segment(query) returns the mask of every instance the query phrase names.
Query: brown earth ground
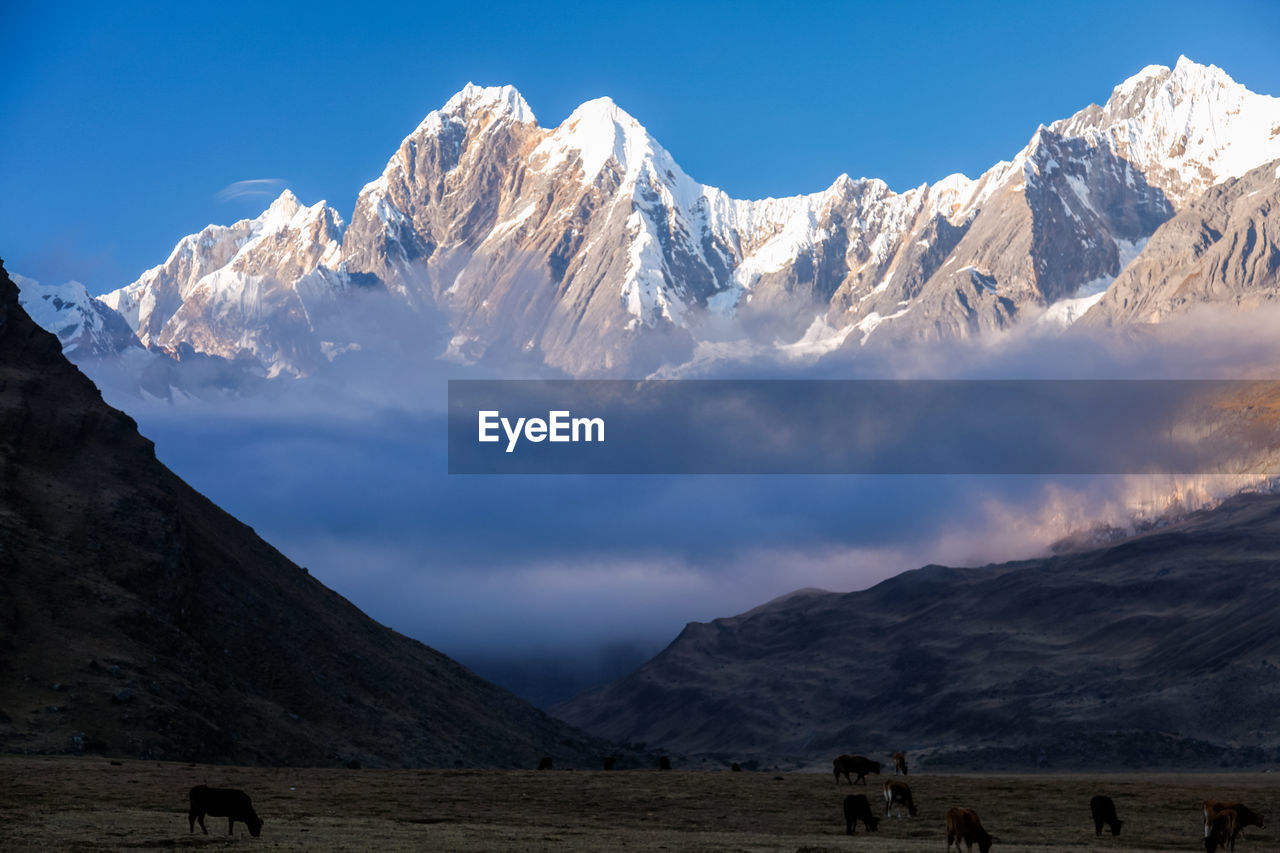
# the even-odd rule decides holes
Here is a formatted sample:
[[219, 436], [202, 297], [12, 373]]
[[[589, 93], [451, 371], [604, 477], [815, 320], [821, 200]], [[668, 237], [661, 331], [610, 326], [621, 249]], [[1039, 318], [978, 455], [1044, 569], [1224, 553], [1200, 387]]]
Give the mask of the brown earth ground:
[[[1199, 801], [1207, 797], [1242, 800], [1271, 817], [1273, 826], [1247, 833], [1244, 851], [1280, 850], [1280, 774], [937, 775], [915, 774], [909, 777], [920, 812], [916, 819], [885, 820], [875, 834], [845, 835], [840, 803], [851, 790], [867, 794], [881, 813], [880, 777], [853, 788], [820, 773], [671, 771], [395, 771], [231, 767], [82, 758], [0, 757], [0, 850], [118, 850], [237, 847], [316, 851], [605, 851], [867, 851], [905, 853], [943, 850], [945, 808], [956, 804], [976, 808], [998, 841], [993, 851], [1121, 850], [1154, 853], [1203, 850]], [[251, 839], [241, 823], [229, 839], [224, 819], [206, 818], [211, 835], [188, 834], [185, 798], [190, 787], [199, 783], [246, 789], [265, 823], [261, 838]], [[1125, 824], [1122, 836], [1095, 838], [1087, 801], [1096, 792], [1111, 795]]]

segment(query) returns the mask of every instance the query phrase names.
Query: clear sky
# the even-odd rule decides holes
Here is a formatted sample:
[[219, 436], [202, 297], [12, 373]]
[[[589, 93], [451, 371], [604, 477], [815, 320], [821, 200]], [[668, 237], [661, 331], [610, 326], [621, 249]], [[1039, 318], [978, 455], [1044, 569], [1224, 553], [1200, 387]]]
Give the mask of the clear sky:
[[219, 190], [245, 179], [280, 179], [309, 204], [324, 198], [349, 217], [360, 186], [377, 176], [401, 139], [466, 82], [516, 85], [545, 126], [558, 124], [579, 102], [607, 94], [646, 125], [692, 176], [743, 198], [817, 191], [841, 173], [880, 177], [899, 190], [958, 171], [973, 175], [1018, 150], [1038, 126], [1105, 99], [1114, 85], [1147, 64], [1172, 65], [1180, 54], [1219, 66], [1255, 91], [1280, 95], [1280, 4], [1269, 0], [1226, 2], [893, 3], [328, 3], [4, 3], [0, 14], [6, 47], [0, 57], [0, 254], [10, 269], [51, 284], [76, 277], [98, 293], [120, 286], [165, 258], [179, 238], [212, 222], [228, 223], [261, 212], [269, 197], [218, 198]]

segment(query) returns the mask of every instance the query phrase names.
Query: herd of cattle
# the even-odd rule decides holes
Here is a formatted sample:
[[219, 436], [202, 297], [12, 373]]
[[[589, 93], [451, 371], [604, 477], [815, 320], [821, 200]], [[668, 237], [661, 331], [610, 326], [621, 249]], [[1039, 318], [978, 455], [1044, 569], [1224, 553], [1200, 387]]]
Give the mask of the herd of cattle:
[[[228, 834], [232, 834], [237, 821], [244, 823], [252, 836], [259, 837], [263, 823], [254, 810], [249, 796], [241, 790], [200, 786], [191, 788], [189, 814], [190, 832], [199, 823], [203, 832], [208, 835], [204, 820], [205, 816], [228, 818]], [[1204, 822], [1204, 846], [1206, 853], [1216, 853], [1219, 849], [1234, 851], [1236, 842], [1247, 826], [1265, 827], [1264, 817], [1242, 803], [1207, 800], [1202, 803]], [[988, 853], [997, 839], [984, 828], [977, 812], [970, 808], [951, 807], [946, 813], [945, 822], [948, 852], [953, 846], [960, 851], [962, 842], [969, 853], [976, 843], [981, 853]], [[832, 763], [837, 785], [843, 775], [848, 784], [866, 783], [866, 775], [881, 773], [881, 763], [859, 755], [839, 755]], [[884, 815], [901, 817], [904, 810], [911, 817], [918, 816], [910, 785], [894, 778], [883, 782]], [[876, 831], [879, 822], [865, 794], [850, 794], [842, 801], [847, 834], [854, 834], [860, 821], [868, 832]], [[1089, 803], [1096, 834], [1101, 837], [1103, 826], [1108, 827], [1111, 835], [1119, 835], [1123, 822], [1118, 818], [1114, 801], [1106, 795], [1095, 795]], [[893, 753], [895, 775], [909, 776], [904, 752]], [[663, 757], [660, 769], [671, 770], [670, 759]], [[544, 759], [543, 769], [551, 769], [550, 759]], [[605, 769], [613, 768], [610, 760]]]
[[[1246, 826], [1264, 827], [1264, 817], [1243, 803], [1206, 800], [1202, 804], [1204, 823], [1204, 847], [1207, 853], [1216, 853], [1219, 849], [1232, 851]], [[975, 843], [981, 853], [988, 853], [996, 839], [983, 827], [978, 812], [970, 808], [953, 807], [947, 810], [945, 821], [948, 852], [954, 846], [960, 851], [962, 842], [969, 853]], [[842, 775], [851, 785], [859, 782], [866, 784], [866, 775], [881, 773], [881, 763], [859, 755], [839, 755], [832, 763], [837, 785]], [[867, 831], [876, 831], [879, 820], [872, 812], [868, 798], [861, 794], [850, 794], [842, 801], [847, 834], [856, 834], [856, 824], [861, 821]], [[1104, 824], [1113, 836], [1120, 834], [1123, 821], [1118, 818], [1114, 801], [1106, 795], [1095, 795], [1089, 803], [1096, 835], [1101, 836]], [[884, 814], [888, 818], [896, 806], [899, 817], [904, 807], [913, 818], [917, 812], [910, 787], [904, 782], [891, 779], [883, 782]], [[893, 756], [896, 774], [909, 775], [904, 752], [895, 752]]]

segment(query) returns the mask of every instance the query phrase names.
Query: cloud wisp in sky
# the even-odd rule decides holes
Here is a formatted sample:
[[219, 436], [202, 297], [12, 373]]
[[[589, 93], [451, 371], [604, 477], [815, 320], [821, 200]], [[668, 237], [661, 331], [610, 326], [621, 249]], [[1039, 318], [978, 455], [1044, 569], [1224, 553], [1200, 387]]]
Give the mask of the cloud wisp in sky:
[[273, 178], [251, 179], [236, 181], [217, 191], [214, 195], [215, 200], [221, 203], [228, 202], [247, 197], [275, 197], [286, 187], [287, 183], [284, 179]]

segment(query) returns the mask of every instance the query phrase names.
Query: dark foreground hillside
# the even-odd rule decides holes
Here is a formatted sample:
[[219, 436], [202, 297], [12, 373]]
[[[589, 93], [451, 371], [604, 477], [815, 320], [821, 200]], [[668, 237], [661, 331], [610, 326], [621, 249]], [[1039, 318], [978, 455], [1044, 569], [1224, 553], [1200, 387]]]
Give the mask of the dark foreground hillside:
[[818, 756], [854, 751], [885, 756], [889, 750], [910, 749], [929, 767], [1016, 767], [1093, 768], [1268, 766], [1280, 765], [1280, 497], [1243, 496], [1173, 526], [1090, 552], [969, 569], [927, 566], [850, 595], [805, 591], [735, 617], [690, 624], [669, 647], [632, 675], [553, 709], [563, 718], [602, 736], [685, 752]]
[[[591, 764], [607, 745], [587, 737], [483, 680], [442, 654], [374, 622], [164, 468], [130, 418], [104, 404], [94, 385], [63, 357], [57, 338], [35, 326], [18, 304], [17, 289], [0, 266], [0, 751], [15, 753], [84, 753], [191, 761], [305, 765], [420, 766], [534, 766], [542, 754]], [[254, 472], [244, 471], [246, 488], [252, 488]]]

